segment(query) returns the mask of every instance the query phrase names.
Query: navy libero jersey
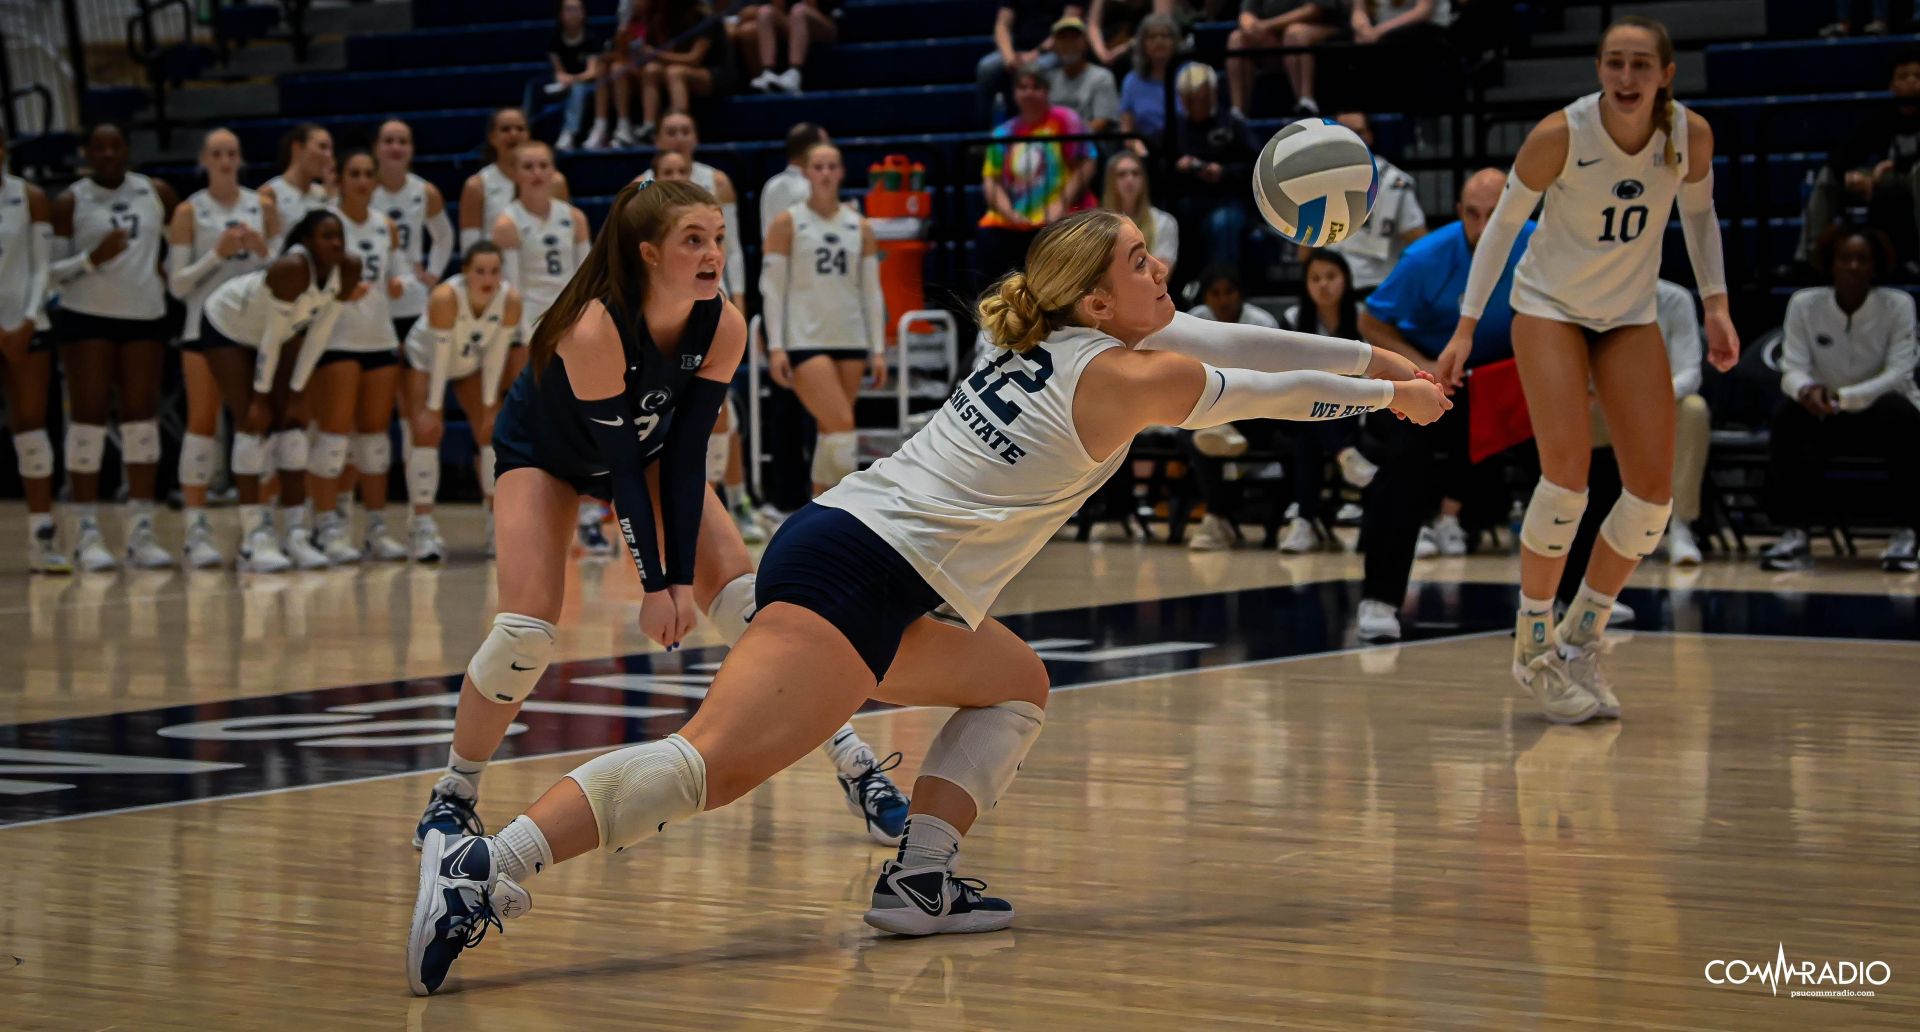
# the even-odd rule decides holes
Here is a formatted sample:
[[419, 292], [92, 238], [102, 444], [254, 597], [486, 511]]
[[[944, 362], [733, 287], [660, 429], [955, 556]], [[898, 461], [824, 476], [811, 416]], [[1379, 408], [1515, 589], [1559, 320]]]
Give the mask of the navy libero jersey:
[[[538, 379], [530, 365], [511, 386], [496, 422], [495, 443], [499, 450], [518, 453], [530, 464], [571, 482], [605, 477], [608, 472], [581, 403], [574, 394], [562, 358], [556, 354]], [[718, 297], [694, 304], [675, 356], [663, 355], [653, 341], [642, 315], [622, 312], [610, 298], [602, 298], [619, 332], [628, 366], [625, 388], [645, 461], [653, 461], [663, 447], [675, 405], [707, 359], [726, 301]], [[603, 495], [612, 488], [608, 477], [593, 484], [593, 493]]]

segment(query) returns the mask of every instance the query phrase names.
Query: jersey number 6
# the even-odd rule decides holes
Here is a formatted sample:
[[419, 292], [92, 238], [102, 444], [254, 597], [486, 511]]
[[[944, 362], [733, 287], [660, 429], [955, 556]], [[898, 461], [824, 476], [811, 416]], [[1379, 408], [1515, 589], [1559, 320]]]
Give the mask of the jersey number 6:
[[[1018, 405], [999, 396], [1000, 390], [1011, 383], [1027, 394], [1037, 393], [1043, 389], [1053, 372], [1053, 361], [1049, 352], [1043, 347], [1035, 347], [1024, 355], [1008, 350], [991, 363], [981, 367], [967, 381], [968, 385], [988, 408], [1005, 424], [1012, 424], [1022, 412]], [[1004, 370], [1010, 363], [1023, 358], [1034, 365], [1036, 373], [1030, 374], [1020, 369]], [[989, 376], [996, 373], [997, 377], [988, 385]]]

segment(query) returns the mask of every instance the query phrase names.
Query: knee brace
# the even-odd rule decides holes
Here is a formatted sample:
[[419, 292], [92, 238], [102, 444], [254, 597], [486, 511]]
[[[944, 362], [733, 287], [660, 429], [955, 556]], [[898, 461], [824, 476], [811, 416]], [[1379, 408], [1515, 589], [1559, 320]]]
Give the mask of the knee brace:
[[727, 583], [714, 598], [708, 610], [707, 615], [728, 645], [735, 645], [744, 635], [757, 609], [755, 593], [755, 575], [748, 572]]
[[72, 423], [67, 428], [65, 443], [66, 463], [69, 472], [87, 474], [97, 473], [101, 469], [106, 439], [106, 427], [99, 425]]
[[730, 453], [731, 433], [722, 431], [710, 434], [706, 446], [705, 476], [708, 483], [724, 483]]
[[322, 433], [315, 438], [308, 467], [309, 472], [323, 479], [335, 479], [343, 473], [346, 465], [350, 444], [348, 437], [344, 434]]
[[230, 467], [233, 474], [257, 477], [265, 474], [267, 467], [267, 440], [258, 434], [236, 433], [233, 439]]
[[503, 612], [496, 615], [491, 631], [470, 662], [467, 673], [482, 696], [501, 703], [518, 704], [529, 696], [549, 663], [554, 643], [555, 626], [549, 622], [524, 615]]
[[495, 472], [496, 456], [492, 446], [487, 445], [477, 448], [476, 471], [478, 483], [484, 497], [492, 497], [495, 490]]
[[308, 469], [309, 455], [309, 438], [304, 429], [286, 429], [273, 433], [270, 441], [274, 456], [275, 468], [282, 473], [293, 473], [304, 472]]
[[13, 441], [21, 477], [26, 480], [44, 479], [52, 476], [54, 471], [54, 454], [47, 431], [43, 428], [14, 434]]
[[1557, 485], [1542, 477], [1536, 485], [1525, 513], [1520, 536], [1523, 547], [1540, 555], [1556, 559], [1565, 556], [1577, 534], [1580, 519], [1587, 505], [1588, 493], [1584, 490], [1576, 492]]
[[965, 790], [974, 799], [979, 815], [991, 810], [1008, 787], [1042, 729], [1046, 711], [1025, 700], [1013, 700], [988, 707], [959, 709], [950, 717], [929, 748], [920, 773], [941, 778]]
[[1619, 555], [1636, 560], [1643, 559], [1655, 549], [1666, 529], [1672, 508], [1671, 501], [1655, 505], [1624, 490], [1601, 524], [1600, 534]]
[[352, 459], [354, 467], [362, 474], [379, 476], [389, 472], [391, 461], [391, 443], [386, 432], [356, 433], [352, 440]]
[[601, 849], [618, 852], [664, 830], [668, 823], [684, 820], [704, 810], [706, 799], [706, 764], [697, 750], [677, 734], [665, 738], [609, 752], [589, 760], [567, 775], [581, 787], [599, 827]]
[[122, 461], [129, 465], [150, 465], [158, 462], [161, 457], [161, 443], [158, 423], [152, 419], [120, 423]]
[[814, 483], [831, 486], [857, 470], [857, 431], [843, 431], [819, 434], [815, 447], [811, 475]]
[[210, 484], [213, 476], [217, 444], [216, 438], [209, 436], [190, 433], [183, 436], [178, 471], [178, 479], [182, 486], [204, 487]]
[[437, 447], [417, 447], [410, 450], [407, 462], [408, 489], [411, 502], [416, 506], [429, 506], [435, 503], [440, 477], [440, 455]]

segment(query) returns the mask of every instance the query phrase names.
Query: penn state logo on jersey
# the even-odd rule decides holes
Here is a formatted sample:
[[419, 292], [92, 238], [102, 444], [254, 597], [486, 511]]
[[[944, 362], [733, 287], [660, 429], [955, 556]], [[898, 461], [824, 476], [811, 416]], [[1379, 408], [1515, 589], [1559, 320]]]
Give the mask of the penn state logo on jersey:
[[560, 243], [560, 239], [557, 235], [549, 234], [542, 238], [542, 243], [549, 248], [557, 247]]
[[1826, 334], [1818, 334], [1815, 338], [1816, 345], [1820, 347], [1831, 347], [1835, 342], [1834, 338], [1830, 335]]
[[1624, 201], [1630, 201], [1638, 199], [1646, 192], [1644, 184], [1635, 179], [1624, 179], [1615, 184], [1612, 191], [1615, 197]]
[[823, 234], [822, 240], [829, 245], [837, 245], [840, 241], [838, 234], [829, 231]]
[[24, 204], [24, 197], [16, 195], [8, 198], [6, 202], [8, 207], [15, 207]]
[[404, 220], [404, 211], [400, 207], [396, 206], [389, 209], [386, 213], [390, 220], [399, 221]]
[[664, 389], [653, 389], [645, 393], [640, 400], [640, 409], [646, 413], [654, 413], [668, 404], [671, 399], [671, 391]]
[[130, 210], [131, 206], [129, 202], [122, 200], [116, 200], [110, 206], [110, 211], [117, 214], [124, 213]]

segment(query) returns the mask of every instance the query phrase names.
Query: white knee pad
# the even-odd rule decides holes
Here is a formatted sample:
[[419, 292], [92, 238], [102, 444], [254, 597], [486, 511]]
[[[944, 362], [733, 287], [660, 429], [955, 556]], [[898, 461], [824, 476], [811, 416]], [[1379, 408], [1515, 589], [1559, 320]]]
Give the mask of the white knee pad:
[[554, 644], [555, 626], [549, 622], [520, 614], [503, 612], [496, 615], [491, 631], [470, 662], [467, 673], [482, 696], [501, 703], [518, 704], [528, 697], [548, 665]]
[[1525, 513], [1520, 536], [1522, 546], [1540, 555], [1555, 558], [1564, 556], [1577, 534], [1579, 523], [1587, 505], [1588, 495], [1585, 490], [1575, 492], [1555, 484], [1543, 477], [1537, 483]]
[[335, 479], [343, 473], [347, 462], [350, 445], [349, 438], [345, 434], [321, 433], [314, 440], [307, 468], [309, 472], [323, 479]]
[[706, 799], [706, 765], [698, 751], [677, 734], [665, 738], [606, 753], [589, 760], [567, 775], [582, 788], [599, 827], [601, 849], [618, 852], [666, 829], [667, 824], [684, 820], [704, 810]]
[[755, 574], [747, 573], [736, 578], [723, 587], [713, 600], [707, 615], [728, 645], [733, 646], [743, 637], [757, 609], [755, 594]]
[[495, 490], [495, 474], [496, 456], [493, 448], [489, 445], [479, 447], [477, 452], [476, 471], [479, 486], [484, 497], [492, 497]]
[[161, 441], [158, 423], [152, 419], [120, 423], [122, 462], [129, 465], [150, 465], [158, 462], [161, 457]]
[[309, 461], [309, 438], [304, 429], [287, 429], [273, 433], [270, 441], [274, 457], [275, 468], [282, 473], [307, 472]]
[[217, 446], [217, 440], [211, 436], [189, 433], [183, 436], [177, 477], [182, 486], [204, 487], [210, 484], [213, 476]]
[[67, 427], [65, 445], [67, 467], [70, 472], [86, 474], [96, 473], [101, 469], [106, 439], [106, 427], [98, 425], [73, 423]]
[[1045, 715], [1044, 709], [1022, 699], [987, 707], [958, 709], [947, 721], [928, 750], [920, 774], [938, 777], [964, 789], [974, 799], [979, 815], [990, 811], [1007, 789], [1043, 727]]
[[54, 471], [54, 453], [47, 431], [43, 428], [12, 435], [21, 477], [27, 480], [44, 479], [52, 476]]
[[379, 476], [388, 473], [391, 463], [391, 442], [385, 432], [358, 433], [353, 436], [351, 453], [354, 467], [362, 474]]
[[437, 447], [417, 447], [409, 450], [406, 470], [410, 500], [416, 506], [429, 506], [435, 503], [440, 479], [440, 455]]
[[258, 434], [236, 433], [233, 439], [230, 467], [233, 474], [258, 477], [265, 474], [267, 467], [267, 440]]
[[1624, 490], [1601, 524], [1600, 534], [1614, 550], [1622, 556], [1636, 560], [1643, 559], [1655, 549], [1666, 529], [1672, 508], [1671, 501], [1655, 505]]
[[710, 434], [707, 442], [705, 470], [707, 483], [724, 483], [730, 452], [731, 433], [723, 431]]
[[831, 486], [857, 470], [857, 431], [844, 431], [818, 434], [812, 465], [811, 477], [814, 483]]

